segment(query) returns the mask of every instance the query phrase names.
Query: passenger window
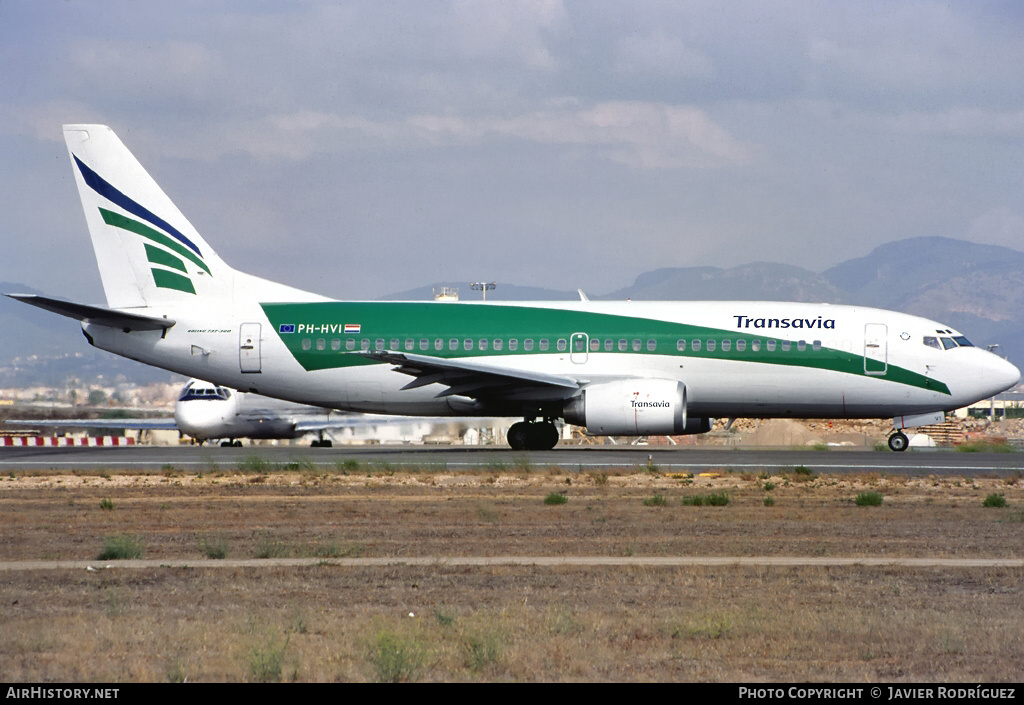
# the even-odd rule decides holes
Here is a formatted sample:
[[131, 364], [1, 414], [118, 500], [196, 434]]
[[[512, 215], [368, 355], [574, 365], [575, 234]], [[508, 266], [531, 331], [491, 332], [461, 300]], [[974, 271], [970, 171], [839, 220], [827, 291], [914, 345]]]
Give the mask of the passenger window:
[[589, 346], [591, 351], [596, 352], [600, 350], [600, 339], [591, 339]]
[[331, 347], [333, 351], [339, 351], [341, 348], [341, 339], [332, 339], [331, 343]]
[[449, 341], [449, 349], [453, 351], [457, 350], [459, 346], [459, 341], [455, 338], [451, 338]]
[[472, 339], [466, 338], [463, 342], [463, 346], [464, 350], [469, 351], [473, 349], [474, 343]]
[[924, 345], [938, 349], [942, 349], [940, 345], [937, 338], [932, 336], [924, 336], [923, 341]]
[[565, 339], [558, 339], [556, 345], [558, 351], [563, 352], [567, 349], [567, 344]]
[[628, 350], [628, 341], [625, 339], [619, 339], [618, 344], [618, 351], [624, 352]]
[[754, 352], [758, 352], [761, 347], [761, 343], [760, 339], [755, 339], [751, 341], [751, 350]]
[[366, 351], [368, 351], [370, 347], [370, 343], [369, 339], [361, 339], [360, 344], [361, 350]]
[[419, 349], [422, 351], [428, 351], [430, 344], [429, 339], [424, 338], [419, 340]]
[[614, 343], [613, 339], [609, 338], [604, 341], [604, 350], [609, 352], [613, 351]]
[[479, 339], [478, 344], [478, 349], [481, 351], [486, 351], [488, 348], [488, 339]]
[[318, 351], [322, 351], [326, 349], [326, 340], [321, 338], [322, 339], [317, 339], [316, 344], [316, 348]]
[[638, 352], [641, 350], [642, 342], [638, 339], [634, 339], [632, 342], [632, 350]]
[[539, 350], [543, 351], [547, 351], [549, 346], [549, 342], [547, 338], [543, 338], [539, 340]]
[[518, 348], [518, 339], [510, 339], [508, 345], [509, 351], [515, 352]]
[[727, 352], [731, 350], [731, 340], [727, 339], [721, 340], [721, 347], [722, 351]]
[[650, 352], [655, 352], [657, 345], [655, 339], [649, 339], [647, 342], [647, 350]]
[[528, 352], [533, 350], [534, 344], [533, 339], [525, 339], [523, 344], [524, 350]]
[[435, 341], [434, 346], [436, 351], [440, 351], [443, 350], [443, 339], [437, 338]]
[[781, 342], [781, 348], [783, 351], [787, 351], [787, 352], [791, 350], [791, 341], [785, 340]]
[[797, 347], [798, 351], [805, 351], [806, 347], [806, 341], [802, 340], [798, 340]]
[[398, 350], [400, 342], [398, 338], [394, 338], [390, 340], [390, 345], [389, 349], [392, 350]]
[[812, 345], [813, 350], [817, 351], [821, 349], [822, 345], [822, 341], [818, 340], [813, 340]]
[[744, 352], [746, 348], [746, 342], [744, 339], [736, 340], [736, 348], [738, 352]]
[[774, 351], [776, 347], [776, 342], [774, 339], [770, 339], [766, 341], [766, 347], [768, 351]]
[[307, 338], [302, 340], [301, 346], [304, 351], [310, 350], [312, 346], [312, 341]]
[[385, 343], [384, 339], [376, 339], [375, 344], [376, 350], [384, 350], [385, 348]]
[[503, 339], [495, 339], [493, 342], [493, 350], [497, 351], [501, 351], [503, 348]]
[[355, 349], [355, 339], [351, 338], [347, 338], [345, 344], [346, 350], [350, 350], [350, 351]]
[[691, 342], [691, 350], [696, 352], [701, 350], [702, 345], [702, 341], [699, 339], [693, 339]]
[[716, 339], [708, 339], [706, 347], [707, 351], [711, 352], [715, 351], [716, 347]]
[[684, 339], [681, 339], [677, 340], [677, 351], [678, 351], [682, 352], [686, 350], [686, 340]]

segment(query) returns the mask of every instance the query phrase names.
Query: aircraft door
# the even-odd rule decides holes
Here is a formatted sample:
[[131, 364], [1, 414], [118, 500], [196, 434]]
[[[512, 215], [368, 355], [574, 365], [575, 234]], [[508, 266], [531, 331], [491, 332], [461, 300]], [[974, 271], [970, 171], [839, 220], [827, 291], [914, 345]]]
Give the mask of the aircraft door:
[[261, 373], [261, 323], [242, 323], [240, 327], [239, 351], [240, 372], [245, 373]]
[[883, 376], [887, 373], [887, 328], [885, 324], [869, 323], [865, 325], [864, 348], [864, 371], [866, 375]]
[[570, 361], [577, 364], [587, 363], [588, 358], [589, 335], [585, 333], [578, 332], [573, 334], [570, 339]]

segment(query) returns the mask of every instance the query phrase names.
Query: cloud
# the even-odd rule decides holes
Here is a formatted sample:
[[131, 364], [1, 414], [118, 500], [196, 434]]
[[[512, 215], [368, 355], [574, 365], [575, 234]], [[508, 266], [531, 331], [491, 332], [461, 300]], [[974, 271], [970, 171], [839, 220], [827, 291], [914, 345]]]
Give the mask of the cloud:
[[431, 146], [477, 145], [489, 141], [508, 139], [547, 145], [594, 148], [607, 159], [639, 169], [711, 168], [742, 164], [751, 159], [752, 148], [733, 137], [703, 111], [693, 107], [634, 102], [605, 102], [586, 107], [565, 104], [514, 116], [471, 116], [456, 114], [417, 114], [393, 122], [313, 111], [279, 114], [248, 124], [216, 140], [221, 150], [241, 150], [261, 159], [270, 156], [301, 160], [318, 153], [354, 148], [371, 142], [384, 149], [404, 149]]

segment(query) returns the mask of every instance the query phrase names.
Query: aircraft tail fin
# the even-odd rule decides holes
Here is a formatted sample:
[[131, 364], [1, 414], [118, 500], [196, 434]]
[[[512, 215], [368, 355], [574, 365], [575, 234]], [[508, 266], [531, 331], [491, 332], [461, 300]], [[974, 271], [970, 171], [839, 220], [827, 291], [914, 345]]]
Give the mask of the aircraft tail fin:
[[110, 128], [104, 125], [64, 125], [63, 130], [108, 304], [112, 308], [158, 307], [163, 308], [181, 306], [218, 299], [226, 302], [238, 298], [264, 300], [325, 300], [319, 296], [236, 271], [219, 257]]
[[231, 290], [232, 270], [222, 261], [110, 128], [104, 125], [65, 125], [63, 130], [108, 304], [112, 309], [186, 303], [198, 296], [228, 295]]

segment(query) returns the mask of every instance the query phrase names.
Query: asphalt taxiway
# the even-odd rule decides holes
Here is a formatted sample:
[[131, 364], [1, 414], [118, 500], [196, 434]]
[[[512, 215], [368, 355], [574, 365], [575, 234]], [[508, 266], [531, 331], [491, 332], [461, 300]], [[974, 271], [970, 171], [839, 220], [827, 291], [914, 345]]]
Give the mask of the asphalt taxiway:
[[855, 473], [870, 472], [910, 475], [1006, 477], [1024, 472], [1024, 453], [969, 453], [943, 449], [914, 449], [901, 453], [865, 450], [750, 449], [680, 446], [561, 446], [549, 451], [515, 451], [499, 446], [341, 446], [325, 448], [292, 445], [233, 448], [188, 446], [76, 447], [0, 448], [0, 473], [24, 471], [87, 471], [105, 469], [112, 471], [157, 472], [171, 468], [182, 471], [248, 466], [253, 469], [255, 459], [282, 467], [297, 463], [327, 468], [342, 468], [347, 460], [357, 461], [361, 467], [459, 471], [486, 469], [495, 471], [557, 467], [566, 472], [607, 471], [656, 468], [663, 472], [701, 472], [719, 470], [771, 472], [802, 466], [819, 473]]

